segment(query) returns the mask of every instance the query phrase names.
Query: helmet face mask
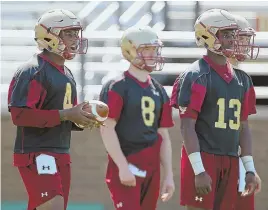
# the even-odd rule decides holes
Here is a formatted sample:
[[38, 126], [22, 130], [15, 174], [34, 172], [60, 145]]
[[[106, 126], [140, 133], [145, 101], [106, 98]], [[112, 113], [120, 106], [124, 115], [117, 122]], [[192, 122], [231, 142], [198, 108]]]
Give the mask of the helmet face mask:
[[77, 54], [86, 54], [88, 46], [88, 40], [84, 38], [82, 38], [82, 29], [76, 28], [73, 28], [62, 30], [61, 31], [59, 36], [61, 40], [61, 45], [62, 43], [65, 47], [62, 52], [65, 56], [66, 57], [71, 56], [69, 57], [73, 57]]
[[162, 70], [164, 63], [164, 59], [161, 55], [161, 53], [163, 45], [157, 44], [143, 44], [139, 46], [137, 50], [137, 55], [135, 59], [136, 61], [140, 61], [139, 62], [137, 66], [139, 68], [141, 68], [150, 72], [153, 71], [158, 71]]
[[239, 28], [238, 35], [238, 39], [237, 46], [238, 44], [236, 55], [235, 53], [235, 58], [239, 61], [243, 61], [247, 59], [249, 59], [253, 60], [257, 59], [259, 52], [259, 47], [255, 45], [255, 38], [256, 34], [254, 29], [250, 26], [249, 22], [243, 17], [238, 15], [234, 15], [236, 22]]
[[[227, 57], [231, 57], [236, 53], [237, 49], [236, 50], [237, 46], [238, 37], [237, 34], [237, 28], [232, 28], [234, 29], [228, 29], [218, 30], [217, 35], [216, 34], [219, 44], [220, 44], [220, 48], [217, 50], [219, 50]], [[217, 44], [217, 40], [215, 43]]]
[[254, 30], [250, 28], [242, 30], [242, 28], [238, 33], [238, 43], [237, 41], [238, 47], [238, 51], [236, 54], [236, 59], [239, 61], [243, 61], [247, 59], [253, 60], [257, 59], [259, 52], [259, 47], [255, 45], [255, 37], [256, 35]]
[[139, 69], [144, 70], [149, 72], [156, 71], [162, 71], [164, 64], [164, 59], [161, 55], [162, 48], [163, 46], [162, 41], [158, 39], [157, 35], [149, 26], [144, 29], [131, 28], [126, 30], [121, 40], [121, 47], [122, 53], [125, 59], [129, 61], [132, 65]]
[[74, 14], [66, 10], [60, 9], [52, 10], [47, 12], [40, 17], [35, 27], [35, 39], [38, 44], [38, 48], [41, 50], [45, 49], [53, 53], [57, 54], [61, 56], [65, 59], [70, 60], [74, 58], [76, 54], [84, 54], [87, 52], [88, 44], [88, 40], [82, 37], [82, 26], [80, 22]]

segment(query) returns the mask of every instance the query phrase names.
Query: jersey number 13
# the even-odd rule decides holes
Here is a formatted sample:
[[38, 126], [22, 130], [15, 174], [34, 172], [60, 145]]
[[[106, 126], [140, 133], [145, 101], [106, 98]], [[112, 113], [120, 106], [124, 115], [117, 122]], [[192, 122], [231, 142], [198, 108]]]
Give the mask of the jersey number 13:
[[[241, 106], [241, 102], [237, 99], [230, 99], [229, 102], [229, 109], [234, 109], [234, 116], [236, 119], [235, 121], [230, 119], [228, 124], [230, 128], [230, 129], [237, 130], [240, 128], [240, 120]], [[225, 121], [225, 113], [226, 109], [225, 102], [225, 98], [219, 98], [217, 102], [217, 104], [219, 108], [218, 120], [219, 121], [215, 122], [215, 127], [218, 128], [225, 129], [227, 128], [227, 124]]]

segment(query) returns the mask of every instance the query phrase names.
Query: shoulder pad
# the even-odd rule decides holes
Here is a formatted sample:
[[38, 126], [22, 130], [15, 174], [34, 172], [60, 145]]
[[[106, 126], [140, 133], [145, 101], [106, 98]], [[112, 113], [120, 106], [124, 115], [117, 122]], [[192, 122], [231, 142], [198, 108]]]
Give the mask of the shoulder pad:
[[195, 81], [203, 75], [206, 74], [208, 74], [210, 71], [209, 65], [202, 59], [200, 59], [191, 64], [180, 76], [181, 79], [185, 79], [193, 81]]
[[45, 61], [44, 63], [42, 59], [40, 59], [36, 58], [39, 56], [33, 56], [31, 59], [19, 66], [17, 71], [15, 72], [14, 76], [15, 78], [19, 77], [28, 78], [26, 79], [31, 79], [33, 78], [44, 69], [45, 65]]
[[163, 87], [155, 78], [151, 77], [151, 80], [154, 85], [158, 88], [162, 89]]
[[249, 74], [244, 71], [244, 70], [236, 68], [234, 68], [233, 67], [234, 71], [239, 72], [242, 76], [251, 78]]

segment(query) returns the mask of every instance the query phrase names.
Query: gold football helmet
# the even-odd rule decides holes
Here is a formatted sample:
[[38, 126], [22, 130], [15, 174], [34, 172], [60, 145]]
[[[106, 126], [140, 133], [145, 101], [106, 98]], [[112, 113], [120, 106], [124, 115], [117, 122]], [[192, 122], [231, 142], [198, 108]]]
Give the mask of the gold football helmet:
[[[143, 28], [130, 28], [125, 31], [121, 39], [121, 50], [124, 57], [127, 60], [133, 65], [138, 68], [144, 70], [151, 72], [152, 71], [159, 71], [163, 69], [164, 61], [163, 57], [161, 56], [161, 52], [163, 45], [162, 41], [158, 38], [157, 33], [150, 27], [148, 26]], [[145, 50], [151, 47], [154, 51], [153, 55], [147, 56], [144, 55]]]
[[[88, 40], [82, 37], [82, 26], [80, 20], [71, 12], [67, 10], [61, 9], [55, 9], [47, 12], [42, 15], [37, 22], [35, 29], [35, 39], [37, 43], [40, 50], [44, 50], [45, 49], [49, 51], [57, 54], [68, 60], [70, 60], [74, 58], [76, 54], [84, 54], [87, 52], [88, 44]], [[78, 32], [75, 39], [75, 46], [68, 46], [60, 36], [60, 33], [65, 30], [74, 30], [81, 33], [79, 37]]]
[[[226, 57], [231, 57], [235, 54], [237, 45], [236, 44], [237, 40], [237, 36], [238, 26], [233, 15], [227, 11], [220, 9], [211, 9], [206, 11], [200, 15], [196, 21], [194, 26], [195, 32], [196, 42], [199, 47], [206, 47], [210, 51], [220, 55], [224, 55]], [[230, 35], [220, 36], [220, 31], [231, 31]], [[228, 47], [224, 47], [224, 43], [228, 43]]]

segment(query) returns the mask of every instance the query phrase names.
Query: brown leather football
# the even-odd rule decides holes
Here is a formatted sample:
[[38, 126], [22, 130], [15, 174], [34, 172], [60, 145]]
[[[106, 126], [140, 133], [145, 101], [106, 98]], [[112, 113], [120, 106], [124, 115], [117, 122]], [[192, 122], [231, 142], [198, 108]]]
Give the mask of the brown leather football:
[[89, 103], [83, 107], [83, 110], [93, 115], [97, 121], [101, 122], [105, 121], [108, 117], [109, 111], [108, 105], [100, 101], [96, 100], [92, 100], [87, 102]]

